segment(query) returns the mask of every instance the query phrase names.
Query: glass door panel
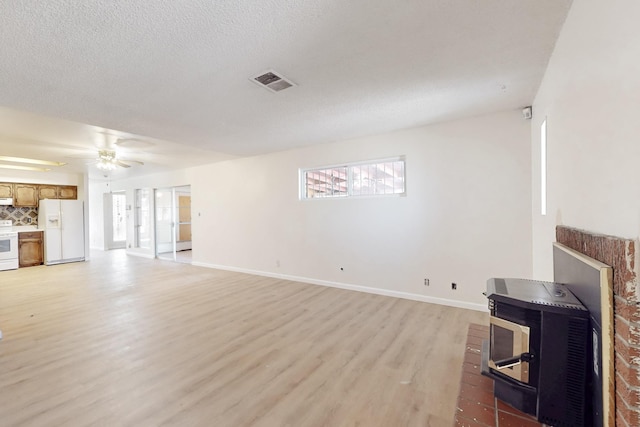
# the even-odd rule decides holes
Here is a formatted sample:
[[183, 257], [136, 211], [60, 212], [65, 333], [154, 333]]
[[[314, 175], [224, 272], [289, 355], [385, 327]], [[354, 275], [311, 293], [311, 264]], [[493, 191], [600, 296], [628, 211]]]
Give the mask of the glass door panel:
[[112, 193], [112, 210], [113, 232], [113, 243], [121, 245], [125, 244], [126, 240], [126, 195], [123, 193]]
[[177, 250], [180, 251], [191, 250], [191, 195], [183, 188], [176, 191], [176, 199], [177, 203], [176, 210], [177, 211], [176, 215], [178, 219], [177, 240]]
[[524, 383], [529, 383], [529, 363], [525, 357], [528, 356], [529, 348], [530, 327], [493, 316], [490, 316], [490, 322], [489, 359], [488, 364], [490, 368]]
[[158, 258], [169, 259], [175, 260], [176, 256], [175, 222], [173, 204], [173, 196], [174, 192], [171, 188], [155, 189], [156, 243], [156, 254]]
[[135, 202], [135, 247], [145, 249], [151, 249], [151, 208], [150, 189], [136, 189]]

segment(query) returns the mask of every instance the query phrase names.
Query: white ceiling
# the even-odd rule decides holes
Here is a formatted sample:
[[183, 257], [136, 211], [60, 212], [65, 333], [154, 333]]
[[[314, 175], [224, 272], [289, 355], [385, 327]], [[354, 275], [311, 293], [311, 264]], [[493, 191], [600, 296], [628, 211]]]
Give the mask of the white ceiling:
[[[225, 160], [235, 157], [229, 155], [158, 139], [26, 112], [7, 108], [0, 106], [0, 156], [6, 156], [31, 158], [67, 163], [63, 166], [51, 168], [51, 172], [88, 173], [91, 178], [100, 179], [106, 174], [95, 167], [99, 148], [114, 149], [120, 159], [130, 159], [143, 162], [142, 166], [132, 162], [130, 169], [121, 169], [108, 173], [108, 178], [124, 178], [136, 175], [148, 174]], [[5, 175], [11, 172], [0, 168]]]
[[[111, 138], [133, 138], [154, 142], [153, 146], [121, 155], [145, 160], [147, 165], [133, 169], [146, 173], [173, 161], [194, 164], [237, 156], [253, 155], [383, 132], [469, 116], [522, 107], [531, 103], [572, 0], [271, 0], [179, 0], [131, 1], [7, 0], [0, 3], [0, 105], [0, 154], [17, 156], [42, 150], [49, 156], [70, 156], [100, 144], [101, 132], [107, 131]], [[272, 68], [298, 84], [294, 87], [275, 94], [250, 82], [249, 77]]]

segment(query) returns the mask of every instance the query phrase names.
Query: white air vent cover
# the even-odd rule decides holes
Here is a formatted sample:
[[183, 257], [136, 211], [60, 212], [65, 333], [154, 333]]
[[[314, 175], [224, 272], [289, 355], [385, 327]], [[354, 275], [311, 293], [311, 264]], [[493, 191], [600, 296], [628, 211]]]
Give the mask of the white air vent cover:
[[296, 84], [281, 75], [272, 70], [268, 70], [250, 78], [250, 80], [259, 85], [273, 92], [278, 92], [293, 86]]

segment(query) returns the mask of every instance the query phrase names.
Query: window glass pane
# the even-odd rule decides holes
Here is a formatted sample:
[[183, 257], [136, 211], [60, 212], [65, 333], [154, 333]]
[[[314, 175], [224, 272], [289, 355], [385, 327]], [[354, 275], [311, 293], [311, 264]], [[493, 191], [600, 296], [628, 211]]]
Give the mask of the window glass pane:
[[347, 167], [338, 167], [336, 168], [322, 169], [307, 171], [305, 173], [306, 198], [338, 197], [347, 195]]
[[376, 192], [376, 178], [377, 180], [375, 165], [367, 165], [367, 178], [368, 189], [367, 194], [375, 194]]
[[123, 194], [112, 194], [112, 205], [113, 235], [113, 242], [126, 241], [126, 210], [125, 212], [126, 196]]
[[363, 190], [363, 186], [365, 185], [364, 181], [363, 172], [361, 166], [351, 166], [353, 180], [352, 191], [352, 195], [360, 195]]
[[403, 194], [405, 191], [405, 165], [404, 161], [398, 161], [394, 163], [394, 179], [393, 190], [394, 194]]
[[395, 161], [393, 162], [383, 162], [372, 164], [357, 165], [351, 166], [353, 178], [352, 196], [371, 195], [404, 194], [404, 161]]
[[151, 217], [150, 206], [150, 193], [148, 189], [137, 189], [136, 192], [135, 206], [136, 210], [135, 225], [135, 239], [136, 247], [148, 249], [150, 246], [151, 237], [150, 222]]

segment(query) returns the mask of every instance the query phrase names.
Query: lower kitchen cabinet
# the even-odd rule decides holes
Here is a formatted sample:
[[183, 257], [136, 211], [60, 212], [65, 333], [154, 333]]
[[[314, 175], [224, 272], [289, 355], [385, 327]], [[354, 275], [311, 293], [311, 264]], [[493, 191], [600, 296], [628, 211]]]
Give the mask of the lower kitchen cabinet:
[[28, 267], [43, 264], [44, 259], [43, 248], [43, 231], [30, 231], [28, 232], [18, 232], [18, 243], [19, 267]]

